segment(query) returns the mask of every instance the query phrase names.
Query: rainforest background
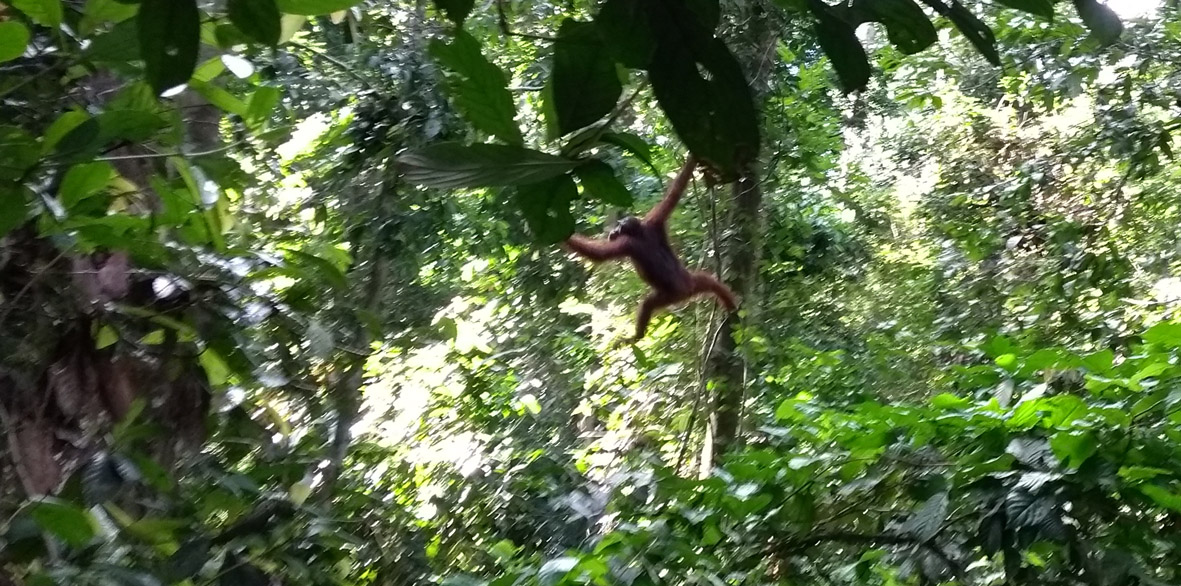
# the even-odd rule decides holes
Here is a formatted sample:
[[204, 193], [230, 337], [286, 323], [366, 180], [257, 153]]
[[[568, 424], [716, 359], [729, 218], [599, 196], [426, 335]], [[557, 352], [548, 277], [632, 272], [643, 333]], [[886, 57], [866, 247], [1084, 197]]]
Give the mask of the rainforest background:
[[[0, 8], [0, 586], [524, 585], [765, 584], [1161, 585], [1181, 583], [1181, 161], [1181, 11], [1176, 0], [849, 0], [558, 0], [10, 0]], [[742, 298], [740, 312], [725, 316], [704, 300], [658, 317], [642, 343], [622, 346], [644, 288], [627, 265], [588, 266], [557, 245], [573, 231], [600, 236], [623, 214], [646, 211], [690, 150], [708, 162], [718, 183], [693, 182], [669, 229], [688, 266], [720, 273]]]

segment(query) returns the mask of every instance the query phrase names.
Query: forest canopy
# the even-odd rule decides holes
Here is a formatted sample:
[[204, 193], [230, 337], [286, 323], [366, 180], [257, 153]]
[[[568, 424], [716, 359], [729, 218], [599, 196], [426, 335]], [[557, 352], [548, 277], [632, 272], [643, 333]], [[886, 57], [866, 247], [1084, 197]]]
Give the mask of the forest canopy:
[[[565, 2], [497, 0], [12, 0], [0, 6], [0, 543], [0, 586], [730, 585], [1181, 585], [1181, 62], [1181, 5], [1175, 0], [572, 0]], [[673, 261], [698, 285], [709, 274], [720, 302], [681, 296]], [[667, 294], [643, 336], [631, 341], [641, 300]], [[579, 251], [620, 258], [591, 263]]]

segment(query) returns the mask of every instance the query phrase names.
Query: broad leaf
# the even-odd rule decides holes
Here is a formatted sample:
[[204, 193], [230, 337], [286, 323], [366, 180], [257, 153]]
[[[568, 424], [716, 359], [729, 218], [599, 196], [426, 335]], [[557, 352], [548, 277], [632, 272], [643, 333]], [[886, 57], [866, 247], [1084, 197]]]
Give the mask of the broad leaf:
[[572, 178], [568, 175], [562, 175], [541, 182], [518, 186], [515, 199], [536, 239], [545, 244], [560, 242], [574, 232], [575, 220], [569, 209], [570, 202], [577, 198], [577, 189]]
[[1050, 444], [1055, 455], [1069, 468], [1077, 470], [1083, 463], [1095, 453], [1098, 447], [1098, 442], [1093, 433], [1088, 431], [1079, 432], [1059, 432], [1052, 437]]
[[945, 15], [991, 64], [998, 66], [1001, 64], [999, 55], [996, 48], [996, 39], [992, 30], [982, 21], [957, 1], [951, 3], [950, 9]]
[[277, 0], [278, 6], [281, 12], [292, 15], [314, 16], [328, 14], [341, 11], [349, 8], [359, 3], [361, 0]]
[[1049, 20], [1053, 19], [1054, 12], [1053, 8], [1054, 0], [996, 0], [1001, 4], [1016, 9], [1025, 11], [1040, 16]]
[[1090, 29], [1097, 40], [1104, 45], [1110, 45], [1119, 39], [1123, 31], [1123, 24], [1113, 10], [1106, 5], [1095, 0], [1073, 0], [1074, 5], [1085, 25]]
[[1181, 323], [1169, 322], [1162, 322], [1156, 324], [1144, 332], [1142, 336], [1143, 340], [1148, 343], [1159, 344], [1166, 347], [1172, 348], [1181, 347]]
[[275, 0], [228, 0], [227, 11], [230, 20], [238, 30], [257, 42], [267, 45], [273, 46], [278, 44], [281, 31], [281, 15]]
[[0, 63], [15, 59], [23, 55], [30, 39], [30, 35], [29, 31], [22, 23], [15, 21], [0, 22]]
[[137, 20], [140, 53], [145, 63], [146, 76], [154, 91], [158, 94], [188, 81], [195, 70], [199, 45], [200, 17], [195, 0], [143, 0]]
[[819, 0], [811, 0], [810, 7], [817, 20], [815, 30], [817, 40], [836, 71], [842, 88], [847, 93], [866, 89], [871, 73], [871, 68], [865, 51], [856, 35], [854, 25], [840, 18], [830, 6]]
[[40, 152], [36, 140], [23, 130], [16, 127], [0, 125], [0, 178], [0, 182], [21, 180], [27, 170], [37, 164]]
[[447, 71], [447, 81], [448, 91], [457, 108], [476, 128], [511, 144], [523, 144], [523, 138], [515, 120], [516, 111], [513, 98], [507, 88], [507, 78], [501, 69], [484, 57], [479, 42], [467, 32], [459, 30], [450, 44], [439, 40], [431, 41], [429, 52]]
[[79, 202], [97, 193], [107, 186], [115, 173], [114, 169], [109, 163], [101, 161], [76, 165], [70, 168], [66, 173], [59, 188], [58, 194], [62, 204], [67, 210], [74, 208]]
[[574, 169], [579, 181], [585, 190], [601, 201], [613, 205], [625, 207], [631, 205], [633, 199], [626, 187], [616, 176], [614, 170], [605, 162], [598, 160], [592, 160]]
[[282, 95], [281, 89], [268, 86], [262, 86], [255, 90], [249, 101], [244, 119], [249, 124], [256, 126], [261, 124], [269, 118], [275, 107], [280, 102]]
[[733, 177], [741, 165], [753, 159], [759, 150], [759, 132], [756, 113], [747, 83], [738, 63], [720, 40], [711, 37], [700, 41], [691, 48], [668, 41], [662, 41], [649, 69], [649, 78], [660, 106], [690, 151], [722, 172], [724, 180]]
[[137, 13], [139, 8], [137, 4], [130, 4], [113, 0], [87, 0], [79, 25], [79, 32], [84, 36], [89, 36], [106, 23], [119, 23], [131, 18]]
[[915, 54], [933, 45], [938, 37], [936, 29], [921, 8], [912, 0], [857, 0], [853, 5], [853, 9], [868, 20], [882, 23], [886, 27], [889, 40], [905, 54]]
[[467, 146], [456, 143], [441, 143], [403, 154], [398, 160], [408, 182], [443, 189], [507, 186], [535, 183], [567, 172], [577, 166], [577, 162], [529, 149], [504, 145], [480, 144]]
[[59, 538], [70, 546], [79, 547], [86, 545], [94, 538], [96, 531], [93, 518], [84, 510], [64, 502], [53, 500], [45, 500], [32, 504], [30, 512], [32, 517], [41, 528]]
[[618, 63], [631, 68], [648, 68], [656, 48], [656, 43], [653, 33], [647, 3], [630, 0], [607, 0], [602, 6], [594, 21], [605, 44], [606, 49]]
[[29, 17], [33, 22], [49, 28], [56, 28], [62, 24], [63, 14], [61, 0], [10, 0], [11, 5]]
[[608, 114], [615, 106], [622, 92], [622, 87], [614, 63], [609, 57], [594, 25], [565, 19], [559, 29], [558, 40], [554, 48], [553, 67], [550, 82], [553, 86], [552, 95], [560, 135], [564, 135], [593, 123]]
[[12, 230], [20, 226], [26, 221], [28, 212], [28, 201], [26, 197], [24, 188], [14, 184], [0, 186], [0, 238]]
[[474, 0], [435, 0], [435, 4], [437, 9], [445, 14], [448, 19], [452, 21], [457, 25], [461, 26], [466, 18], [470, 13], [474, 6]]

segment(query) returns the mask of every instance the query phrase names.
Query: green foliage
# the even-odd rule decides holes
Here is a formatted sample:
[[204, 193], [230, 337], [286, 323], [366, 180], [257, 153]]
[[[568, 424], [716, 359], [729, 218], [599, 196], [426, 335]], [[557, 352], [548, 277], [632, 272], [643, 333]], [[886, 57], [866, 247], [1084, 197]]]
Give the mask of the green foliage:
[[482, 54], [479, 42], [467, 32], [459, 29], [450, 43], [434, 40], [430, 46], [432, 55], [449, 70], [448, 83], [451, 96], [460, 112], [477, 128], [510, 144], [521, 145], [523, 140], [515, 119], [516, 112], [512, 97], [507, 88], [507, 80], [500, 68], [486, 59]]
[[143, 0], [136, 20], [141, 57], [145, 60], [145, 74], [154, 91], [159, 93], [187, 82], [195, 70], [199, 45], [200, 17], [195, 0]]
[[549, 94], [552, 98], [559, 134], [564, 135], [589, 125], [610, 113], [622, 93], [622, 87], [614, 63], [610, 57], [595, 25], [568, 19], [562, 22], [554, 52]]

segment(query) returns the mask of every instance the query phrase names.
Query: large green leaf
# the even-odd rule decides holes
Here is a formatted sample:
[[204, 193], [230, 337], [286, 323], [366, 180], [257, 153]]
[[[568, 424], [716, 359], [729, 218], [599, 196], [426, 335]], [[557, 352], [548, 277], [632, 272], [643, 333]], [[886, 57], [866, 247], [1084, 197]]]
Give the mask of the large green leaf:
[[25, 14], [33, 21], [45, 27], [56, 28], [62, 24], [63, 14], [61, 0], [10, 0], [11, 5]]
[[1152, 484], [1142, 484], [1138, 488], [1141, 492], [1150, 498], [1158, 505], [1176, 512], [1181, 512], [1181, 494], [1170, 490], [1158, 485]]
[[605, 44], [606, 50], [622, 65], [633, 68], [647, 68], [651, 62], [656, 47], [656, 43], [650, 21], [650, 15], [647, 3], [630, 0], [606, 0], [601, 7], [594, 21]]
[[1086, 26], [1090, 29], [1097, 40], [1104, 45], [1110, 45], [1119, 39], [1123, 31], [1123, 24], [1113, 10], [1106, 5], [1095, 0], [1073, 0], [1074, 5]]
[[517, 187], [515, 200], [536, 239], [543, 243], [550, 244], [562, 241], [574, 232], [575, 220], [569, 209], [570, 202], [577, 198], [577, 189], [573, 180], [569, 175], [562, 175], [536, 183]]
[[996, 0], [1001, 4], [1016, 9], [1025, 11], [1045, 18], [1049, 20], [1053, 18], [1054, 13], [1053, 6], [1055, 0]]
[[515, 120], [516, 111], [512, 95], [507, 88], [507, 78], [501, 69], [484, 57], [479, 42], [467, 32], [458, 30], [452, 42], [431, 41], [429, 51], [447, 71], [447, 84], [449, 93], [457, 108], [476, 128], [511, 144], [523, 144], [523, 138]]
[[816, 18], [815, 31], [817, 41], [835, 69], [842, 88], [846, 93], [866, 89], [871, 73], [871, 68], [865, 51], [856, 35], [854, 25], [840, 17], [833, 8], [819, 0], [813, 0], [808, 4]]
[[92, 518], [85, 510], [61, 501], [51, 500], [45, 500], [32, 504], [30, 512], [32, 517], [42, 529], [56, 536], [69, 545], [76, 547], [84, 546], [92, 540], [96, 534], [95, 525]]
[[641, 137], [630, 133], [609, 132], [603, 134], [600, 138], [602, 142], [614, 145], [638, 158], [659, 175], [660, 172], [655, 165], [651, 157], [651, 150], [649, 146]]
[[228, 0], [227, 11], [230, 20], [238, 30], [257, 42], [267, 45], [273, 46], [278, 44], [281, 31], [281, 15], [275, 0]]
[[0, 238], [26, 221], [28, 212], [28, 200], [22, 187], [15, 184], [0, 184]]
[[437, 9], [445, 14], [448, 19], [461, 26], [466, 18], [470, 13], [474, 6], [474, 0], [435, 0], [435, 4]]
[[1159, 344], [1166, 347], [1181, 347], [1181, 323], [1169, 322], [1162, 322], [1154, 325], [1144, 332], [1142, 336], [1143, 340], [1148, 343]]
[[59, 188], [58, 194], [62, 204], [67, 210], [73, 209], [79, 202], [96, 194], [107, 186], [115, 172], [110, 163], [100, 161], [88, 163], [78, 164], [70, 168], [66, 173]]
[[856, 0], [852, 8], [866, 20], [880, 22], [886, 27], [889, 40], [905, 54], [915, 54], [933, 45], [938, 39], [937, 31], [920, 6], [913, 0]]
[[613, 205], [626, 207], [631, 205], [633, 199], [630, 193], [621, 181], [617, 178], [613, 169], [603, 161], [594, 159], [576, 168], [575, 172], [580, 182], [585, 190], [601, 201]]
[[102, 25], [106, 23], [119, 23], [131, 18], [137, 13], [139, 8], [138, 4], [130, 4], [113, 0], [87, 0], [79, 25], [79, 32], [84, 36], [88, 36], [94, 33]]
[[622, 86], [614, 63], [609, 56], [595, 26], [591, 24], [565, 19], [559, 29], [558, 40], [554, 48], [553, 67], [550, 82], [553, 86], [552, 95], [560, 135], [564, 135], [593, 123], [609, 113], [615, 106], [622, 92]]
[[146, 77], [154, 90], [159, 93], [187, 82], [195, 70], [199, 47], [200, 17], [195, 0], [143, 0], [137, 20], [140, 53], [144, 60]]
[[504, 145], [480, 144], [467, 146], [456, 143], [440, 143], [400, 155], [398, 162], [408, 182], [443, 189], [521, 185], [537, 182], [563, 174], [574, 168], [579, 162], [520, 147]]
[[40, 151], [36, 140], [23, 130], [17, 127], [0, 125], [0, 182], [21, 180], [28, 169], [38, 163]]
[[13, 21], [0, 22], [0, 63], [15, 59], [23, 55], [30, 39], [30, 34], [28, 29], [24, 25], [19, 22]]
[[1091, 431], [1077, 431], [1056, 433], [1051, 439], [1050, 445], [1054, 453], [1068, 468], [1077, 469], [1096, 452], [1099, 443]]
[[953, 1], [945, 15], [985, 58], [994, 65], [1000, 66], [1000, 58], [996, 48], [996, 39], [992, 30], [982, 21], [957, 1]]
[[332, 13], [347, 9], [359, 3], [361, 0], [277, 0], [278, 8], [284, 13], [294, 15], [314, 16]]

